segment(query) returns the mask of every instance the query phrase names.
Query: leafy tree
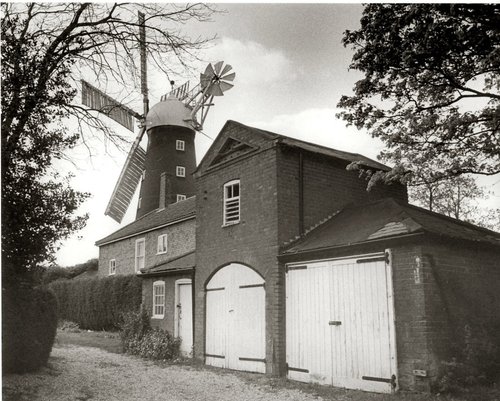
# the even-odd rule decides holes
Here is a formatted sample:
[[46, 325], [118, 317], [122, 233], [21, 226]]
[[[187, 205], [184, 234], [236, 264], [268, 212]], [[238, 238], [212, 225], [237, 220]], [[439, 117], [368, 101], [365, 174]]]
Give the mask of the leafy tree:
[[487, 199], [488, 194], [485, 188], [478, 186], [474, 178], [463, 175], [461, 176], [435, 182], [427, 181], [417, 186], [411, 186], [409, 189], [409, 195], [410, 201], [430, 210], [442, 214], [478, 225], [493, 230], [500, 230], [500, 225], [498, 219], [500, 210], [481, 208], [477, 200]]
[[432, 181], [467, 173], [492, 175], [500, 172], [500, 4], [425, 4], [368, 4], [364, 10], [359, 30], [345, 32], [343, 42], [345, 46], [352, 46], [355, 50], [350, 68], [363, 72], [364, 78], [356, 83], [353, 96], [343, 96], [337, 106], [345, 110], [338, 114], [350, 125], [367, 129], [373, 137], [379, 137], [387, 148], [380, 155], [382, 159], [395, 164], [395, 170], [389, 174], [378, 173], [372, 176], [372, 182], [381, 179], [401, 179], [418, 184], [422, 165], [426, 165], [425, 171], [433, 172]]
[[[2, 275], [5, 284], [17, 282], [22, 278], [31, 283], [38, 266], [53, 259], [57, 244], [84, 225], [86, 216], [73, 217], [74, 213], [88, 195], [72, 190], [66, 177], [60, 177], [53, 167], [54, 160], [65, 157], [65, 152], [80, 142], [85, 142], [88, 133], [98, 134], [115, 142], [120, 140], [96, 114], [75, 102], [76, 88], [82, 73], [95, 75], [95, 81], [105, 83], [109, 81], [127, 87], [130, 80], [137, 82], [138, 25], [136, 12], [140, 8], [146, 15], [145, 24], [148, 34], [145, 41], [150, 59], [166, 74], [172, 73], [174, 63], [186, 67], [206, 41], [202, 39], [192, 40], [179, 34], [179, 27], [190, 20], [206, 21], [214, 10], [204, 5], [156, 4], [150, 5], [87, 3], [2, 3], [1, 40], [2, 111], [1, 115], [2, 161]], [[75, 118], [80, 127], [71, 132], [65, 124], [69, 116]]]

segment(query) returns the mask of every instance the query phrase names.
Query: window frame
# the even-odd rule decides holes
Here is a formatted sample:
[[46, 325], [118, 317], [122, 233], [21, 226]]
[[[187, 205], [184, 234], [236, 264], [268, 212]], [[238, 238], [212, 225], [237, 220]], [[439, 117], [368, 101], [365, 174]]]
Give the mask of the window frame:
[[[168, 252], [168, 234], [166, 233], [164, 234], [160, 234], [157, 239], [157, 254], [164, 254]], [[165, 250], [160, 250], [160, 239], [162, 239], [165, 238]], [[163, 246], [163, 241], [161, 243]]]
[[108, 275], [115, 275], [116, 273], [116, 259], [110, 259], [109, 262]]
[[184, 178], [186, 175], [185, 167], [177, 165], [176, 168], [176, 177], [180, 177]]
[[[134, 257], [135, 271], [136, 273], [140, 273], [140, 269], [145, 267], [146, 246], [145, 245], [145, 238], [143, 237], [144, 238], [140, 238], [135, 241], [135, 253]], [[143, 255], [138, 255], [139, 244], [143, 243]], [[138, 265], [138, 260], [141, 256], [143, 261], [142, 264], [143, 266], [139, 268]]]
[[176, 150], [181, 151], [185, 151], [185, 142], [186, 141], [177, 139], [176, 142]]
[[[166, 294], [165, 289], [165, 281], [161, 280], [156, 280], [158, 281], [153, 282], [152, 301], [152, 318], [159, 319], [163, 319], [165, 316], [165, 298]], [[156, 291], [158, 288], [162, 288], [162, 293], [157, 295]], [[161, 313], [157, 313], [157, 307], [159, 308], [158, 311], [161, 310]], [[162, 302], [156, 302], [159, 298]]]
[[187, 196], [182, 194], [177, 194], [176, 197], [176, 202], [179, 202], [187, 199]]
[[[239, 179], [235, 179], [228, 182], [224, 184], [223, 189], [223, 227], [231, 226], [232, 225], [239, 224], [241, 220], [241, 183]], [[230, 219], [228, 222], [228, 203], [233, 203], [237, 201], [238, 211], [237, 220]], [[238, 187], [238, 196], [228, 197], [228, 187], [234, 187], [236, 184]], [[230, 205], [230, 207], [234, 207], [234, 204]]]

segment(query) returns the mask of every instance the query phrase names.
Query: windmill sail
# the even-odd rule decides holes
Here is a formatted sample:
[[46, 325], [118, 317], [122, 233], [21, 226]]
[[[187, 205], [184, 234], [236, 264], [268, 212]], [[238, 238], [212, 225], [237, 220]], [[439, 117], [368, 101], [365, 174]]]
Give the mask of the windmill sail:
[[84, 80], [82, 80], [82, 103], [90, 108], [98, 111], [106, 115], [126, 128], [133, 132], [134, 130], [134, 117], [140, 119], [142, 116], [115, 100]]
[[145, 131], [145, 128], [141, 128], [141, 130], [130, 150], [115, 187], [110, 200], [106, 209], [105, 214], [111, 217], [116, 221], [120, 223], [128, 208], [143, 173], [144, 169], [146, 153], [140, 146], [140, 142]]

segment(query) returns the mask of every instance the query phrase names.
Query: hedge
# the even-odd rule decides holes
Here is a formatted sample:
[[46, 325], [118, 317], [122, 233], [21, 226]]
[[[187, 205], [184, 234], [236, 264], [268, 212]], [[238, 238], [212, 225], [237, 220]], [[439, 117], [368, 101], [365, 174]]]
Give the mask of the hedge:
[[142, 298], [142, 283], [140, 277], [119, 275], [103, 278], [93, 278], [78, 280], [68, 280], [56, 281], [49, 284], [49, 288], [53, 290], [59, 302], [59, 318], [75, 322], [83, 329], [98, 330], [114, 330], [119, 328], [123, 313], [139, 310]]
[[55, 294], [50, 290], [39, 288], [29, 288], [19, 287], [17, 288], [2, 289], [2, 352], [3, 370], [7, 373], [23, 373], [36, 370], [47, 363], [55, 338], [57, 326], [57, 300]]

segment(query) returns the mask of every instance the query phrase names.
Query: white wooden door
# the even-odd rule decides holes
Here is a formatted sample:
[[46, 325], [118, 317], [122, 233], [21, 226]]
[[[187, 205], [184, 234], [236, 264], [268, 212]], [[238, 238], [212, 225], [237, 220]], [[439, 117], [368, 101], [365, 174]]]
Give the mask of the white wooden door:
[[391, 273], [389, 264], [385, 264], [384, 255], [371, 255], [366, 257], [315, 262], [289, 266], [286, 281], [286, 300], [287, 358], [289, 378], [301, 381], [314, 382], [349, 388], [380, 392], [392, 392], [396, 374], [396, 362]]
[[189, 356], [192, 352], [193, 340], [192, 295], [192, 286], [190, 280], [180, 280], [176, 283], [177, 299], [177, 312], [176, 335], [181, 338], [180, 352], [185, 356]]
[[239, 264], [230, 264], [217, 272], [206, 286], [206, 348], [205, 352], [206, 362], [209, 365], [232, 369], [259, 372], [265, 373], [265, 291], [263, 278], [250, 268]]

